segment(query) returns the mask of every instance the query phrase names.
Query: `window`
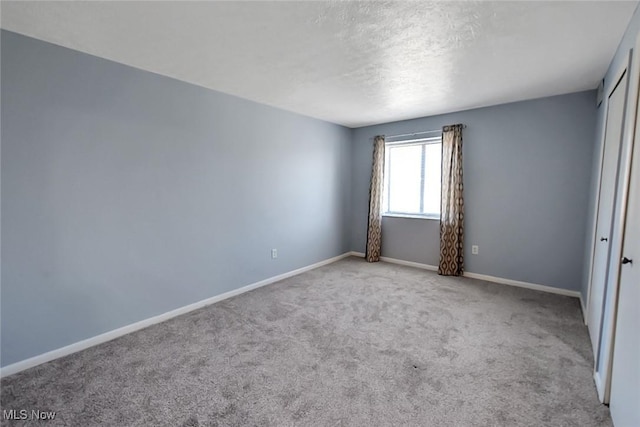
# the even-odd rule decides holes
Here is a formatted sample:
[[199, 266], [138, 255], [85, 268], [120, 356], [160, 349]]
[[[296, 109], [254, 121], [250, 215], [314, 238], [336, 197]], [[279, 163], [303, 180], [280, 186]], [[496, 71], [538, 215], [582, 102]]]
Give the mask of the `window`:
[[433, 218], [440, 218], [441, 190], [441, 137], [436, 137], [416, 140], [395, 142], [387, 142], [385, 146], [385, 184], [383, 207], [383, 215], [394, 216], [407, 216]]

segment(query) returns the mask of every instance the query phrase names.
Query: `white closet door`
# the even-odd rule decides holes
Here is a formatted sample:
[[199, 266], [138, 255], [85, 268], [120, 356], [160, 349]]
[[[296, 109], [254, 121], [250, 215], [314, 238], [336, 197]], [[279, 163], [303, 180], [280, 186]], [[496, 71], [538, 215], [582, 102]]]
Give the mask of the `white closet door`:
[[626, 68], [617, 85], [609, 97], [604, 146], [600, 187], [600, 193], [598, 205], [594, 255], [592, 269], [592, 274], [587, 321], [595, 359], [597, 360], [599, 352], [601, 330], [607, 280], [611, 239], [619, 161], [627, 87]]
[[615, 427], [640, 426], [640, 135], [639, 122], [636, 117], [636, 130], [631, 167], [622, 252], [623, 257], [620, 261], [620, 279], [618, 293], [617, 318], [615, 328], [613, 358], [611, 380], [610, 408]]
[[615, 426], [640, 426], [640, 142], [636, 139], [634, 151], [630, 189], [627, 212], [623, 253], [626, 262], [622, 265], [619, 288], [617, 316], [612, 371], [610, 407]]

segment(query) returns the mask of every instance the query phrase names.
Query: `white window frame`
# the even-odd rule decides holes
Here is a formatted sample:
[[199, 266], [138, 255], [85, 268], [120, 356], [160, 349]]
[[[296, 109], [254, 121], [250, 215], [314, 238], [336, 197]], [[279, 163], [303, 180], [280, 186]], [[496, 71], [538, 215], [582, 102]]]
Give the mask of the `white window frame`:
[[[388, 211], [388, 207], [390, 199], [390, 186], [388, 185], [390, 177], [390, 169], [389, 152], [388, 148], [398, 146], [403, 146], [418, 145], [422, 146], [430, 144], [442, 144], [442, 135], [432, 137], [407, 140], [391, 141], [385, 142], [384, 190], [382, 216], [389, 217], [397, 217], [436, 220], [440, 221], [441, 213], [413, 213]], [[425, 157], [423, 148], [422, 163], [423, 161], [422, 170], [420, 195], [421, 199], [421, 205], [423, 204], [424, 190], [424, 165]]]

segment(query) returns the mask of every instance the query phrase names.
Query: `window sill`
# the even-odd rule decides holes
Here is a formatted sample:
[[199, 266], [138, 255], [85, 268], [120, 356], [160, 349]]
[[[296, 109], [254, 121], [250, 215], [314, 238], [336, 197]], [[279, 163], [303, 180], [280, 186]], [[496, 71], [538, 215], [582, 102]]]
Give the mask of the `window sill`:
[[428, 215], [404, 214], [398, 213], [383, 213], [382, 215], [383, 217], [402, 218], [418, 219], [427, 220], [431, 220], [440, 221], [440, 216]]

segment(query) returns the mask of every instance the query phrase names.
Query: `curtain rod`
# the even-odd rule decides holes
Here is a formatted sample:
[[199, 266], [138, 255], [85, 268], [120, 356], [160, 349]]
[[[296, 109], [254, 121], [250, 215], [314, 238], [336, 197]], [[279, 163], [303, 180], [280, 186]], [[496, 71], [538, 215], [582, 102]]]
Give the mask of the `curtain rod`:
[[[386, 138], [392, 138], [410, 136], [433, 133], [441, 133], [443, 129], [439, 129], [435, 130], [421, 131], [417, 132], [404, 134], [390, 135], [384, 137]], [[462, 124], [462, 127], [464, 128], [468, 127], [464, 124]]]

